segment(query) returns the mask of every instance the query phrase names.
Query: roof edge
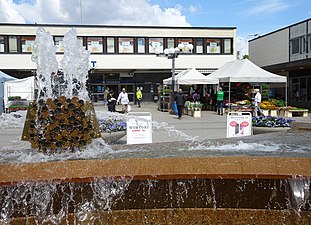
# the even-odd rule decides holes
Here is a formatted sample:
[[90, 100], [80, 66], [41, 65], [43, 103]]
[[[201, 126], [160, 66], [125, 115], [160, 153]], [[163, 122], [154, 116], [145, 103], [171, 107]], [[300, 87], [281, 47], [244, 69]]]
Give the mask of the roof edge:
[[202, 27], [200, 26], [196, 27], [188, 26], [190, 27], [180, 26], [182, 27], [176, 26], [156, 26], [158, 25], [151, 26], [147, 26], [123, 25], [99, 25], [91, 24], [93, 25], [83, 24], [47, 24], [41, 23], [43, 24], [38, 23], [32, 24], [28, 24], [10, 23], [0, 23], [0, 26], [29, 26], [39, 27], [43, 26], [50, 27], [79, 27], [104, 28], [140, 28], [157, 29], [161, 28], [180, 29], [224, 29], [222, 30], [231, 29], [238, 29], [235, 27]]

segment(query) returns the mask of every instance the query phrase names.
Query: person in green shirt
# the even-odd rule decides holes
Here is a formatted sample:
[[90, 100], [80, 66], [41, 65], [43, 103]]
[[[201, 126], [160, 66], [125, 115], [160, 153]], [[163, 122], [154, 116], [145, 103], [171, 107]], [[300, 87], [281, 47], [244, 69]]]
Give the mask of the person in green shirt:
[[141, 107], [142, 93], [140, 88], [138, 86], [137, 88], [136, 97], [137, 99], [138, 107]]
[[220, 88], [219, 86], [216, 94], [217, 98], [217, 114], [219, 115], [223, 115], [223, 107], [224, 95], [224, 91], [223, 93], [221, 86]]

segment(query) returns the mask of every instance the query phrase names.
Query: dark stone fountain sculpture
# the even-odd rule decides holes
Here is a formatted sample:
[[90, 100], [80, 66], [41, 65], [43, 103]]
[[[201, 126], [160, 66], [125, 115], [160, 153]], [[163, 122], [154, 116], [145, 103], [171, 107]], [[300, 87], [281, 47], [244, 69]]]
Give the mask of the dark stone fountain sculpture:
[[38, 98], [33, 101], [30, 105], [25, 123], [22, 140], [31, 141], [31, 147], [48, 154], [59, 153], [65, 151], [69, 151], [82, 150], [86, 145], [91, 143], [93, 138], [101, 137], [98, 124], [93, 105], [89, 100], [86, 88], [86, 84], [88, 73], [88, 61], [89, 53], [85, 50], [77, 39], [76, 33], [74, 29], [68, 32], [64, 37], [63, 45], [64, 49], [64, 56], [61, 62], [61, 72], [59, 70], [55, 55], [55, 46], [51, 35], [42, 28], [37, 30], [37, 37], [34, 45], [34, 49], [32, 59], [37, 65], [37, 76]]

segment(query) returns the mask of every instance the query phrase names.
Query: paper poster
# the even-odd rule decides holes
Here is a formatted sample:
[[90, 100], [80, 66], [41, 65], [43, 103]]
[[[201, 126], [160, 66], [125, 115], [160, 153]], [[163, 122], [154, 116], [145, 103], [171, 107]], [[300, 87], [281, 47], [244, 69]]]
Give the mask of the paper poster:
[[250, 112], [229, 112], [227, 118], [227, 138], [234, 137], [238, 137], [252, 135], [252, 117]]

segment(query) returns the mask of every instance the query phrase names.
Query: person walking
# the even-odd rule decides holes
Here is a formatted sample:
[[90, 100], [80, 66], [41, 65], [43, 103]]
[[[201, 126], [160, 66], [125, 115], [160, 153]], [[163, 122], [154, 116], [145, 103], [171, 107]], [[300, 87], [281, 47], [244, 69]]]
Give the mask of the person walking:
[[217, 100], [217, 114], [219, 115], [223, 115], [223, 105], [224, 97], [224, 93], [221, 87], [218, 87], [217, 94], [216, 92]]
[[108, 111], [112, 112], [116, 112], [115, 111], [116, 100], [114, 96], [114, 92], [111, 90], [108, 95], [107, 97], [107, 101]]
[[185, 95], [183, 94], [182, 89], [179, 89], [179, 92], [176, 94], [175, 99], [177, 107], [178, 115], [178, 119], [181, 119], [182, 115], [183, 109], [185, 102], [186, 98], [185, 100]]
[[256, 89], [254, 90], [256, 94], [254, 99], [255, 107], [255, 117], [256, 115], [259, 116], [264, 116], [263, 112], [262, 111], [260, 106], [262, 98], [261, 93], [260, 95], [259, 89]]
[[117, 103], [119, 103], [120, 102], [122, 106], [122, 112], [126, 113], [128, 112], [128, 108], [129, 100], [127, 92], [126, 94], [126, 89], [124, 88], [122, 88], [122, 90], [119, 95], [117, 99]]
[[108, 104], [108, 100], [107, 102], [108, 98], [107, 100], [109, 93], [109, 89], [107, 86], [104, 92], [104, 105]]
[[137, 86], [137, 90], [136, 95], [138, 107], [141, 107], [142, 93], [141, 89], [138, 87]]

